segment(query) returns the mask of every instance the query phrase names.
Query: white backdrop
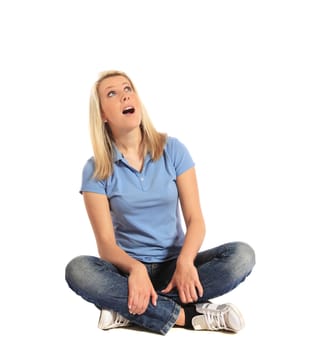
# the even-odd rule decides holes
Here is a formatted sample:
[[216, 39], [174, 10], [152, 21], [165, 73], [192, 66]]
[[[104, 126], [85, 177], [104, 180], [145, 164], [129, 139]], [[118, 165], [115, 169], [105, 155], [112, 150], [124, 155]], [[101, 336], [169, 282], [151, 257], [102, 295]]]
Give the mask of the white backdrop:
[[[331, 249], [328, 240], [332, 234], [333, 186], [332, 97], [333, 92], [332, 11], [329, 1], [199, 1], [193, 0], [141, 1], [41, 1], [3, 1], [0, 6], [0, 35], [1, 39], [0, 74], [1, 218], [1, 342], [8, 342], [4, 349], [70, 347], [83, 349], [113, 341], [95, 330], [98, 312], [69, 290], [64, 280], [64, 268], [69, 259], [79, 254], [96, 254], [95, 242], [79, 193], [82, 166], [91, 153], [88, 125], [88, 99], [91, 86], [100, 71], [107, 69], [122, 69], [133, 79], [156, 127], [181, 140], [187, 145], [196, 163], [202, 203], [207, 225], [207, 237], [203, 248], [232, 240], [246, 240], [257, 251], [257, 264], [250, 278], [229, 296], [247, 311], [248, 330], [238, 338], [218, 338], [229, 346], [281, 348], [281, 344], [328, 344], [331, 310]], [[127, 339], [129, 347], [138, 347], [137, 340], [144, 336], [139, 332]], [[144, 337], [145, 348], [158, 347], [159, 338], [150, 334], [155, 343]], [[185, 334], [177, 331], [163, 338], [163, 344], [170, 345], [166, 339], [179, 339]], [[196, 333], [195, 344], [207, 344]]]

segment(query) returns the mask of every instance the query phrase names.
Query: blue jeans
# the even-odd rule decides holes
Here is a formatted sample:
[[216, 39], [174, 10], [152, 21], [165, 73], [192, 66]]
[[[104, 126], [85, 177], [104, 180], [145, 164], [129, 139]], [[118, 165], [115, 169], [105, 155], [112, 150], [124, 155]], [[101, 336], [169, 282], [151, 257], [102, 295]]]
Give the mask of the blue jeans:
[[[176, 289], [166, 294], [159, 292], [166, 287], [172, 276], [176, 266], [176, 259], [160, 263], [153, 263], [145, 264], [154, 287], [159, 296], [155, 307], [150, 302], [147, 309], [142, 315], [133, 315], [129, 313], [127, 300], [128, 294], [128, 276], [117, 269], [114, 265], [99, 258], [91, 256], [78, 256], [69, 262], [66, 268], [66, 280], [70, 288], [84, 299], [94, 304], [100, 309], [111, 309], [119, 313], [133, 323], [154, 332], [165, 335], [175, 323], [178, 317], [182, 305]], [[195, 263], [204, 292], [203, 296], [198, 299], [197, 303], [201, 303], [220, 296], [232, 290], [250, 274], [255, 263], [255, 255], [253, 250], [248, 244], [241, 242], [231, 242], [205, 251], [199, 252], [196, 258]]]

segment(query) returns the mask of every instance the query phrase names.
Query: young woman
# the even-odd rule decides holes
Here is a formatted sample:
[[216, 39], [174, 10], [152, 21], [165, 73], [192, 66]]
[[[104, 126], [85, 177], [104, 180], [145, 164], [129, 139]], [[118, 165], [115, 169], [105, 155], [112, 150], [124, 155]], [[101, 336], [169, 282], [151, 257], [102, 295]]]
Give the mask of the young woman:
[[[108, 71], [102, 73], [92, 88], [90, 103], [90, 129], [94, 156], [84, 165], [81, 189], [87, 212], [95, 235], [99, 256], [79, 256], [70, 261], [66, 268], [66, 280], [70, 288], [87, 301], [96, 305], [100, 310], [98, 327], [104, 330], [133, 324], [157, 333], [165, 334], [175, 325], [197, 330], [224, 330], [236, 332], [243, 328], [244, 322], [240, 312], [233, 304], [216, 305], [208, 301], [232, 290], [250, 274], [255, 263], [254, 250], [245, 242], [231, 242], [203, 251], [199, 251], [205, 237], [205, 224], [201, 209], [194, 163], [187, 148], [178, 139], [159, 132], [154, 128], [131, 80], [124, 72]], [[185, 224], [183, 230], [182, 217]]]

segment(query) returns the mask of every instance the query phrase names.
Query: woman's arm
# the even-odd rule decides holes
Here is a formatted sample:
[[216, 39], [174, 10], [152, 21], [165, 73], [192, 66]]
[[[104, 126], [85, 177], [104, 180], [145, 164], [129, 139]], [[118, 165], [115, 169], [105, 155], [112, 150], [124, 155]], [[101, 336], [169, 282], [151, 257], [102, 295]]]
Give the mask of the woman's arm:
[[180, 201], [181, 206], [186, 227], [185, 241], [183, 247], [179, 256], [178, 261], [189, 262], [193, 263], [194, 260], [203, 242], [205, 235], [205, 224], [201, 208], [195, 169], [194, 167], [181, 174], [177, 179], [177, 183]]
[[105, 260], [108, 261], [117, 267], [122, 271], [129, 274], [134, 268], [143, 264], [131, 257], [116, 244], [114, 230], [107, 197], [105, 195], [89, 192], [84, 192], [83, 195], [86, 210], [94, 232], [98, 250], [100, 257]]
[[169, 292], [172, 288], [176, 287], [180, 298], [183, 303], [195, 302], [199, 296], [203, 296], [203, 289], [198, 276], [197, 270], [194, 265], [194, 260], [201, 246], [205, 236], [205, 224], [201, 208], [195, 168], [193, 167], [177, 177], [177, 184], [181, 206], [186, 227], [186, 232], [184, 244], [177, 260], [176, 270], [171, 281], [163, 291], [165, 293]]
[[146, 310], [151, 296], [153, 305], [155, 305], [157, 300], [157, 294], [152, 285], [145, 266], [140, 262], [130, 256], [116, 244], [115, 235], [107, 197], [105, 195], [89, 192], [84, 192], [83, 195], [86, 208], [95, 236], [99, 254], [102, 259], [108, 261], [125, 273], [129, 274], [129, 284], [128, 306], [131, 313], [136, 314], [141, 314]]

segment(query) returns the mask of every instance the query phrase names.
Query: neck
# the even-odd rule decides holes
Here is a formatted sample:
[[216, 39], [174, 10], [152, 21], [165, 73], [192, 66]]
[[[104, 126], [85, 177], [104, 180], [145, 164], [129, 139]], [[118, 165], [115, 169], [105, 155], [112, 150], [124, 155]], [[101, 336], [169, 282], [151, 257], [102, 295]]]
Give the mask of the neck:
[[117, 137], [114, 137], [114, 141], [119, 151], [125, 155], [128, 154], [141, 154], [142, 150], [142, 136], [140, 128], [135, 130], [133, 130], [133, 132], [122, 135], [117, 135]]

